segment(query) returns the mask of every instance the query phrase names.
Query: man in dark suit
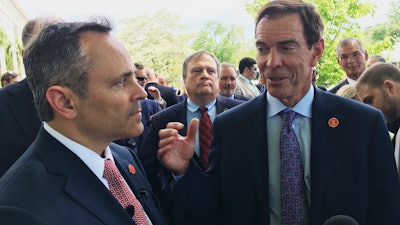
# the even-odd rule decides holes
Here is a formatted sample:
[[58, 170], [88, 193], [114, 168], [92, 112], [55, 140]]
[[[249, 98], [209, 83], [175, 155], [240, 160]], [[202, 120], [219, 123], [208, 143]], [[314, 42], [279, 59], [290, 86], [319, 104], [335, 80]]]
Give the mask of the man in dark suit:
[[235, 93], [237, 86], [236, 79], [237, 81], [237, 72], [233, 64], [227, 63], [221, 63], [221, 71], [219, 77], [219, 94], [226, 97], [233, 99], [235, 99], [245, 101], [249, 100], [249, 98], [245, 96]]
[[[18, 158], [29, 146], [35, 138], [41, 125], [33, 100], [33, 95], [26, 79], [4, 88], [0, 89], [0, 147], [0, 178]], [[45, 25], [50, 23], [63, 21], [61, 19], [52, 17], [38, 17], [27, 22], [22, 31], [22, 43], [25, 48], [33, 36], [38, 34], [41, 28]]]
[[[212, 120], [218, 115], [227, 110], [243, 102], [238, 100], [229, 99], [218, 95], [218, 77], [220, 70], [218, 59], [206, 51], [199, 51], [187, 57], [183, 64], [183, 78], [187, 96], [186, 100], [167, 108], [153, 116], [149, 132], [139, 152], [139, 157], [142, 162], [152, 186], [162, 205], [169, 219], [169, 224], [185, 224], [190, 220], [182, 209], [175, 207], [170, 195], [169, 182], [172, 178], [169, 171], [162, 168], [157, 158], [158, 143], [159, 141], [158, 131], [165, 128], [167, 124], [172, 121], [178, 121], [184, 125], [180, 131], [182, 135], [186, 133], [186, 127], [192, 118], [201, 118], [199, 108], [204, 106], [208, 108], [208, 113]], [[193, 157], [192, 161], [204, 170], [205, 168], [202, 162], [200, 162], [200, 145], [198, 139], [195, 144], [196, 153]]]
[[364, 47], [361, 41], [355, 38], [345, 38], [339, 43], [336, 49], [337, 57], [337, 61], [338, 63], [346, 73], [346, 79], [340, 83], [329, 90], [330, 93], [335, 93], [343, 86], [347, 84], [355, 83], [364, 71], [366, 67], [366, 63], [368, 59], [368, 52]]
[[[312, 67], [317, 64], [324, 51], [323, 24], [320, 16], [313, 5], [297, 0], [278, 0], [271, 1], [261, 8], [257, 15], [255, 32], [258, 66], [266, 81], [267, 92], [232, 109], [216, 117], [213, 124], [213, 139], [209, 158], [210, 166], [204, 174], [190, 159], [193, 154], [193, 144], [198, 120], [194, 120], [189, 124], [186, 137], [180, 136], [178, 130], [183, 126], [179, 123], [170, 123], [159, 134], [160, 138], [158, 156], [164, 167], [169, 168], [179, 180], [174, 189], [176, 203], [187, 209], [203, 224], [257, 225], [296, 224], [322, 225], [328, 218], [337, 215], [346, 215], [354, 218], [361, 225], [386, 224], [395, 225], [400, 223], [400, 186], [390, 141], [381, 112], [366, 105], [325, 92], [312, 85]], [[288, 175], [299, 182], [285, 189]], [[294, 116], [293, 120], [283, 120], [280, 114], [289, 112]], [[290, 193], [291, 197], [280, 196], [284, 192]], [[285, 142], [289, 135], [292, 143]], [[294, 166], [288, 170], [287, 164]]]
[[[110, 143], [114, 140], [140, 135], [143, 130], [140, 101], [146, 97], [146, 93], [139, 85], [134, 76], [134, 66], [126, 49], [111, 33], [112, 26], [105, 18], [98, 22], [56, 23], [45, 27], [25, 51], [24, 60], [28, 81], [33, 93], [39, 117], [44, 124], [34, 142], [4, 175], [0, 180], [0, 214], [4, 216], [3, 209], [11, 214], [1, 218], [1, 224], [24, 224], [15, 221], [14, 214], [40, 219], [45, 224], [138, 224], [138, 214], [144, 220], [139, 224], [166, 224], [150, 185], [145, 176], [144, 170], [134, 152], [125, 147]], [[125, 203], [117, 194], [119, 188], [124, 190], [122, 198], [131, 199]], [[116, 174], [111, 178], [110, 169]], [[118, 180], [119, 186], [112, 183]]]
[[147, 98], [150, 99], [154, 99], [153, 95], [150, 92], [154, 90], [148, 88], [150, 87], [154, 87], [158, 89], [160, 93], [162, 98], [167, 102], [166, 107], [169, 107], [179, 102], [179, 98], [176, 94], [175, 90], [170, 87], [167, 87], [159, 84], [158, 81], [157, 75], [153, 69], [149, 68], [145, 68], [144, 70], [146, 71], [147, 75], [147, 83], [146, 83], [144, 88], [148, 94]]

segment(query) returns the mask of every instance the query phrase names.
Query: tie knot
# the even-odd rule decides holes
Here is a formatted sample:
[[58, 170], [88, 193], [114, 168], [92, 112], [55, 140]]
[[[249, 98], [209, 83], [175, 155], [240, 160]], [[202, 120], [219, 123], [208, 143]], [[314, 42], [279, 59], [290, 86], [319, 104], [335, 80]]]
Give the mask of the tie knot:
[[208, 111], [207, 107], [200, 107], [198, 110], [203, 114], [207, 112]]
[[295, 111], [287, 109], [283, 110], [282, 110], [279, 114], [282, 119], [283, 123], [287, 124], [291, 124], [292, 123], [294, 118], [297, 113]]

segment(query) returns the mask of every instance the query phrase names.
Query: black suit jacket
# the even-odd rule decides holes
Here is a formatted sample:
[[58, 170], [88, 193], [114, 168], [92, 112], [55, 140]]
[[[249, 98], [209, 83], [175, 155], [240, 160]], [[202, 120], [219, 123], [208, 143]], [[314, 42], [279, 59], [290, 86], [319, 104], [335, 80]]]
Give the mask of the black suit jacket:
[[[88, 225], [105, 224], [120, 225], [135, 224], [131, 217], [99, 179], [93, 173], [76, 155], [55, 139], [41, 127], [37, 138], [29, 148], [0, 180], [0, 211], [7, 210], [19, 214], [37, 218], [49, 225], [57, 224], [62, 225]], [[160, 212], [157, 201], [145, 176], [144, 171], [138, 159], [133, 152], [124, 147], [111, 143], [110, 147], [117, 166], [121, 173], [136, 196], [143, 206], [153, 224], [166, 224]], [[1, 224], [16, 224], [11, 215], [1, 218]], [[136, 174], [131, 174], [127, 168], [130, 163], [136, 168]], [[18, 213], [22, 210], [28, 213]], [[23, 225], [25, 223], [16, 223]]]
[[234, 99], [245, 101], [248, 101], [250, 99], [248, 97], [238, 94], [234, 93]]
[[161, 96], [167, 103], [167, 107], [171, 106], [179, 102], [181, 102], [180, 101], [174, 90], [170, 87], [167, 87], [154, 82], [150, 82], [145, 85], [145, 89], [148, 94], [147, 98], [149, 99], [153, 99], [153, 97], [149, 94], [148, 89], [149, 86], [153, 86], [159, 89]]
[[[314, 88], [315, 93], [312, 105], [311, 146], [311, 225], [321, 225], [330, 217], [340, 214], [351, 216], [357, 220], [360, 225], [374, 225], [378, 224], [393, 225], [400, 225], [400, 186], [391, 145], [383, 117], [380, 111], [361, 103]], [[210, 166], [205, 174], [192, 162], [187, 172], [175, 187], [175, 200], [188, 209], [204, 224], [249, 225], [270, 224], [269, 205], [269, 185], [268, 146], [267, 141], [266, 94], [263, 94], [236, 107], [217, 117], [213, 124], [213, 139], [209, 158]], [[340, 124], [335, 128], [328, 125], [330, 118], [337, 118]]]
[[339, 89], [343, 86], [347, 84], [349, 84], [348, 80], [346, 79], [340, 83], [332, 88], [328, 90], [330, 91], [328, 92], [334, 93], [336, 94]]
[[[157, 158], [157, 155], [159, 139], [158, 133], [160, 129], [164, 129], [168, 122], [179, 122], [184, 124], [184, 128], [178, 132], [185, 136], [187, 132], [186, 109], [187, 101], [183, 101], [154, 115], [152, 119], [149, 132], [143, 143], [138, 155], [145, 169], [151, 184], [157, 196], [158, 196], [167, 216], [170, 220], [170, 224], [178, 224], [180, 225], [185, 224], [181, 221], [187, 221], [187, 215], [182, 211], [173, 206], [173, 199], [171, 199], [170, 187], [171, 175], [168, 170], [163, 169]], [[220, 96], [218, 96], [216, 102], [217, 115], [244, 102]], [[193, 161], [197, 164], [201, 165], [199, 158], [195, 153]]]
[[39, 120], [33, 100], [33, 96], [26, 79], [25, 79], [20, 82], [5, 87], [0, 89], [0, 178], [7, 170], [29, 146], [35, 138], [41, 125], [41, 121]]

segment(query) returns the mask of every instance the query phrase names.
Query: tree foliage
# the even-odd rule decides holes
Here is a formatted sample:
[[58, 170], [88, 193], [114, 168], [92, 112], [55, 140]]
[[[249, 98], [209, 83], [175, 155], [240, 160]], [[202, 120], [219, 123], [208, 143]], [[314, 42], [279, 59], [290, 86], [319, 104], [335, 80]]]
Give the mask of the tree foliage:
[[184, 27], [177, 22], [179, 18], [163, 11], [159, 11], [153, 16], [143, 15], [133, 18], [129, 18], [122, 20], [124, 27], [118, 34], [118, 37], [127, 48], [131, 55], [134, 62], [138, 62], [143, 64], [147, 67], [151, 67], [159, 74], [165, 74], [172, 83], [179, 84], [181, 80], [182, 63], [185, 57], [193, 51], [189, 44], [193, 34], [188, 34], [182, 33]]
[[[378, 50], [373, 52], [371, 50], [370, 53], [374, 54], [382, 54], [381, 48], [386, 48], [390, 49], [394, 44], [400, 40], [400, 0], [396, 2], [392, 2], [390, 10], [388, 13], [388, 20], [387, 22], [376, 24], [378, 25], [367, 27], [369, 28], [364, 31], [364, 35], [370, 40], [371, 45], [378, 45]], [[390, 56], [385, 56], [388, 58]]]
[[[335, 85], [338, 81], [344, 77], [344, 73], [338, 64], [336, 58], [336, 47], [340, 40], [346, 37], [353, 37], [360, 38], [364, 43], [365, 36], [363, 36], [360, 27], [357, 22], [357, 19], [374, 13], [374, 8], [372, 4], [367, 2], [362, 3], [358, 0], [309, 0], [309, 2], [315, 5], [324, 22], [325, 28], [324, 32], [325, 46], [324, 54], [317, 66], [320, 75], [317, 83], [323, 85], [330, 86]], [[270, 2], [267, 0], [255, 0], [250, 4], [246, 4], [246, 9], [249, 14], [255, 16], [257, 12], [265, 3]], [[376, 45], [375, 49], [384, 47], [387, 45]]]
[[221, 62], [229, 62], [235, 65], [240, 61], [240, 59], [246, 56], [255, 57], [255, 50], [254, 45], [250, 46], [249, 42], [246, 42], [244, 33], [243, 28], [233, 25], [224, 25], [215, 21], [209, 21], [205, 26], [199, 33], [195, 39], [192, 46], [196, 50], [205, 50], [211, 53], [217, 57]]

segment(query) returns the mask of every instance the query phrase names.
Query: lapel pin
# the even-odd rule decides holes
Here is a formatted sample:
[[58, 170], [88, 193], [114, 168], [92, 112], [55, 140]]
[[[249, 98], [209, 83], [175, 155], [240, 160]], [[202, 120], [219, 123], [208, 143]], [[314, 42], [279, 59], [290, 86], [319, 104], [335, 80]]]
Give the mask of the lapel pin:
[[129, 164], [128, 167], [130, 173], [134, 175], [135, 173], [136, 175], [136, 170], [134, 166], [131, 164]]
[[339, 124], [339, 120], [337, 118], [333, 117], [328, 120], [328, 125], [332, 128], [336, 128]]

